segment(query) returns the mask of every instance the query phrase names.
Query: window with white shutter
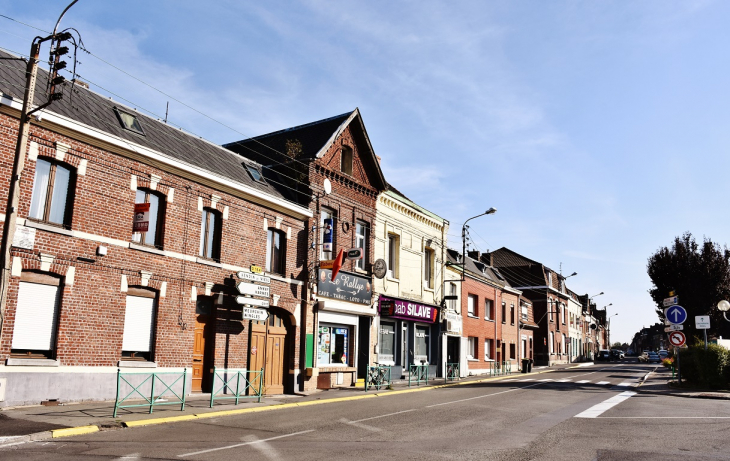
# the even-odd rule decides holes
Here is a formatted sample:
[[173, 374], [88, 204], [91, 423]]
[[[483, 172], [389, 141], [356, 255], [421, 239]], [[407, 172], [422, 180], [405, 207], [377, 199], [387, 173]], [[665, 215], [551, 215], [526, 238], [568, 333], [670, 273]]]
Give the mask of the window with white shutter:
[[155, 311], [155, 298], [129, 295], [126, 298], [125, 320], [124, 325], [122, 352], [122, 357], [126, 359], [152, 361], [152, 344], [154, 327]]
[[15, 318], [11, 348], [12, 355], [33, 357], [52, 358], [55, 352], [55, 343], [59, 304], [59, 286], [21, 281], [19, 284], [18, 301]]

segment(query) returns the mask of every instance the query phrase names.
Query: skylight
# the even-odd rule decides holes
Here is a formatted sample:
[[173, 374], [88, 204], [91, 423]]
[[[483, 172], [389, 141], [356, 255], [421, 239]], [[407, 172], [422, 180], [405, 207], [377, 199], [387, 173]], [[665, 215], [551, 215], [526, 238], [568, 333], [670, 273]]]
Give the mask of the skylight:
[[258, 182], [263, 183], [264, 181], [263, 177], [260, 171], [255, 167], [251, 165], [247, 164], [245, 164], [245, 166], [250, 175], [254, 181]]
[[146, 135], [145, 134], [138, 119], [136, 115], [123, 111], [115, 107], [114, 110], [117, 117], [123, 128], [134, 132], [142, 135]]

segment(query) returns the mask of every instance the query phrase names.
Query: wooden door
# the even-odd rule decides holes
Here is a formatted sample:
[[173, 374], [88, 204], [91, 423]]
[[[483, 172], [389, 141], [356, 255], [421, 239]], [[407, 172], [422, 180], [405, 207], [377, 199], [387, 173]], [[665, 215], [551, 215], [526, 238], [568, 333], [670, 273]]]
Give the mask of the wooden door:
[[192, 367], [192, 392], [203, 392], [204, 387], [206, 391], [210, 385], [210, 369], [212, 365], [210, 361], [211, 354], [206, 349], [206, 344], [209, 350], [213, 344], [209, 337], [212, 329], [209, 325], [210, 319], [207, 315], [197, 315], [194, 328], [193, 362]]
[[[284, 392], [284, 383], [286, 375], [287, 345], [287, 329], [284, 319], [272, 312], [266, 322], [251, 321], [251, 339], [249, 353], [249, 370], [257, 371], [264, 367], [264, 394], [280, 394]], [[258, 386], [257, 382], [253, 381], [251, 385]]]
[[[249, 352], [249, 371], [259, 371], [263, 368], [265, 368], [266, 350], [266, 332], [267, 328], [265, 324], [254, 321], [251, 324], [251, 336]], [[254, 389], [258, 389], [260, 376], [251, 373], [248, 378], [252, 380], [251, 384]]]

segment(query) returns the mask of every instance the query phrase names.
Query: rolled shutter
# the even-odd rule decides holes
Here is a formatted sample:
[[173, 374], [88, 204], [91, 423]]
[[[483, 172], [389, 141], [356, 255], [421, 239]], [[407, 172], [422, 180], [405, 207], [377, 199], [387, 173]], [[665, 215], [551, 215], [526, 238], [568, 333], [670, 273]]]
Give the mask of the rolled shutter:
[[122, 350], [134, 352], [149, 352], [151, 344], [154, 315], [154, 309], [155, 299], [135, 296], [127, 296]]
[[19, 282], [18, 302], [13, 333], [12, 349], [21, 349], [47, 351], [54, 349], [54, 345], [59, 301], [59, 287], [57, 286], [26, 282]]

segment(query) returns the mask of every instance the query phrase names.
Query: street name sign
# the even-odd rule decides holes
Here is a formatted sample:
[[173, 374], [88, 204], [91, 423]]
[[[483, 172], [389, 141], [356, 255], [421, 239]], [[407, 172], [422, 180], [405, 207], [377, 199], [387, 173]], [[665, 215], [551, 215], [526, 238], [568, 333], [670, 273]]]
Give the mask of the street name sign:
[[253, 282], [268, 284], [270, 283], [270, 277], [251, 273], [242, 271], [237, 272], [237, 277], [240, 279], [247, 280]]
[[678, 296], [672, 296], [674, 297], [665, 298], [663, 301], [663, 306], [666, 307], [670, 307], [678, 304]]
[[264, 321], [268, 318], [269, 314], [267, 310], [254, 308], [244, 307], [243, 310], [243, 319], [248, 319], [260, 321]]
[[235, 301], [239, 304], [255, 306], [262, 307], [266, 308], [269, 307], [269, 301], [260, 299], [242, 296], [237, 296]]
[[681, 324], [685, 322], [687, 318], [687, 314], [686, 310], [682, 307], [678, 305], [674, 305], [665, 310], [665, 317], [673, 324]]
[[679, 324], [671, 324], [666, 327], [665, 327], [664, 331], [667, 332], [678, 331], [682, 331], [683, 329], [683, 325]]
[[237, 289], [241, 295], [248, 295], [264, 297], [270, 297], [270, 286], [258, 285], [252, 283], [242, 282], [237, 283]]
[[685, 334], [679, 331], [676, 331], [669, 334], [669, 341], [672, 346], [679, 347], [683, 346], [685, 344], [686, 340]]
[[695, 327], [698, 329], [709, 329], [710, 327], [710, 316], [696, 316], [695, 319]]

